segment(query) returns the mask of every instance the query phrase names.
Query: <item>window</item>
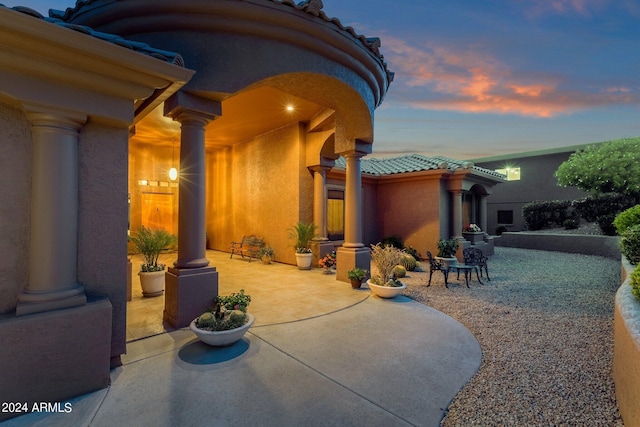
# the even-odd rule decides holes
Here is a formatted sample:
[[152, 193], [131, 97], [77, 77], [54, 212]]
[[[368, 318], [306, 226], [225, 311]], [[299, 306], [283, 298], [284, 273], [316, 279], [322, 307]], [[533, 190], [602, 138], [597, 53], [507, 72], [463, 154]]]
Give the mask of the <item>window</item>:
[[520, 167], [507, 167], [500, 169], [496, 169], [495, 171], [504, 175], [506, 175], [507, 179], [507, 181], [515, 181], [520, 180]]
[[513, 223], [513, 210], [498, 210], [497, 213], [497, 220], [498, 224], [512, 225]]
[[329, 240], [344, 240], [344, 190], [328, 190], [327, 211], [327, 232]]

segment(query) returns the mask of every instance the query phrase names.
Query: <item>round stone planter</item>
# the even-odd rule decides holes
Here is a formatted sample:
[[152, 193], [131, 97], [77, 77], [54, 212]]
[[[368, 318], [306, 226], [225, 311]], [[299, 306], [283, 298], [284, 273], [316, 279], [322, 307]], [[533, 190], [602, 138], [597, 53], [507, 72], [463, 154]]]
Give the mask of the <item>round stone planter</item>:
[[462, 234], [465, 239], [465, 240], [469, 241], [473, 244], [481, 243], [484, 241], [484, 237], [485, 233], [483, 232], [462, 232]]
[[449, 269], [453, 266], [458, 263], [458, 261], [456, 257], [436, 257], [438, 256], [434, 257], [443, 264], [443, 266]]
[[307, 270], [311, 269], [312, 260], [313, 254], [311, 253], [296, 253], [296, 260], [298, 268], [302, 270]]
[[393, 298], [398, 295], [402, 294], [403, 290], [406, 289], [406, 285], [402, 283], [402, 286], [396, 287], [385, 286], [381, 286], [374, 284], [371, 280], [367, 280], [367, 284], [372, 293], [382, 298]]
[[239, 328], [223, 331], [213, 331], [201, 330], [195, 326], [196, 318], [190, 324], [190, 328], [202, 342], [212, 346], [229, 346], [240, 340], [253, 324], [254, 320], [254, 316], [248, 313], [247, 314], [247, 323]]
[[158, 271], [156, 272], [139, 272], [140, 281], [142, 289], [143, 297], [153, 297], [160, 296], [164, 293], [165, 275], [165, 271]]

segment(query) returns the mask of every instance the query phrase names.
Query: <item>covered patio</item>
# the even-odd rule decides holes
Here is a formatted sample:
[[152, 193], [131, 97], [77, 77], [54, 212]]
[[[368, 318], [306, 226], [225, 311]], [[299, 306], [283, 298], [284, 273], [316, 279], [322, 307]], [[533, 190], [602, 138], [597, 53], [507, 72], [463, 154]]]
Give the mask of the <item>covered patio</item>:
[[[255, 259], [251, 262], [236, 255], [230, 260], [230, 254], [222, 251], [208, 250], [207, 255], [219, 274], [219, 295], [227, 295], [242, 289], [253, 298], [249, 310], [256, 318], [254, 326], [272, 325], [313, 318], [335, 312], [359, 303], [371, 295], [365, 285], [359, 290], [353, 290], [350, 284], [335, 280], [335, 274], [324, 274], [323, 269], [300, 270], [293, 266], [276, 262], [266, 265]], [[174, 330], [171, 326], [163, 324], [164, 296], [151, 298], [143, 298], [138, 273], [141, 262], [141, 255], [133, 255], [132, 260], [132, 299], [127, 304], [127, 342]], [[177, 252], [161, 254], [160, 262], [170, 265], [176, 260]]]

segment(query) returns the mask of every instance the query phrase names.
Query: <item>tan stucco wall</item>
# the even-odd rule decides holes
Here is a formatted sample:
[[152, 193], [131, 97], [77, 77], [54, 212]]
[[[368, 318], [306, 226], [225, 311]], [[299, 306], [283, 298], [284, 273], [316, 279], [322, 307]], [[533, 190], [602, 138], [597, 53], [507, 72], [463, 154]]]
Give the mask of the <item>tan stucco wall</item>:
[[612, 373], [615, 384], [617, 404], [626, 426], [640, 426], [640, 366], [638, 362], [640, 358], [640, 301], [632, 294], [629, 276], [635, 267], [631, 265], [623, 257], [622, 268], [622, 284], [616, 294], [614, 318], [614, 351]]
[[435, 244], [440, 236], [441, 200], [441, 189], [439, 177], [414, 180], [394, 179], [383, 179], [378, 182], [377, 208], [379, 224], [382, 233], [382, 237], [397, 236], [403, 239], [405, 246], [411, 246], [418, 250], [421, 256], [425, 256], [427, 250], [434, 252], [436, 248]]
[[212, 248], [227, 251], [231, 241], [239, 241], [243, 235], [255, 234], [265, 238], [265, 242], [274, 248], [276, 261], [295, 264], [295, 258], [292, 243], [287, 236], [287, 229], [299, 221], [309, 222], [313, 221], [313, 177], [306, 167], [305, 133], [302, 124], [295, 124], [237, 144], [231, 148], [212, 152], [208, 156], [208, 193], [207, 230]]
[[81, 131], [79, 146], [79, 214], [78, 237], [78, 280], [84, 286], [88, 296], [108, 296], [112, 306], [112, 333], [111, 356], [115, 357], [126, 352], [126, 285], [127, 261], [127, 180], [128, 129], [111, 127], [90, 122]]
[[0, 264], [0, 314], [8, 313], [14, 310], [17, 302], [17, 296], [27, 284], [28, 276], [30, 213], [31, 163], [32, 149], [30, 126], [25, 116], [21, 111], [6, 104], [0, 102], [0, 184], [0, 201], [0, 220], [2, 235], [0, 242], [0, 252], [3, 260]]

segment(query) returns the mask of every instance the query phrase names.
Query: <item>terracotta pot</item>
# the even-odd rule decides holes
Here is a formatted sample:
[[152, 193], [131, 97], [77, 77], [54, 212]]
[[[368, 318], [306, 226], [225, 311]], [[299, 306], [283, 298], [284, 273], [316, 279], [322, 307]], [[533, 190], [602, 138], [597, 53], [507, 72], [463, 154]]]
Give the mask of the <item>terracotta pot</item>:
[[351, 279], [350, 281], [353, 289], [358, 289], [361, 287], [362, 281], [363, 280], [355, 279]]

